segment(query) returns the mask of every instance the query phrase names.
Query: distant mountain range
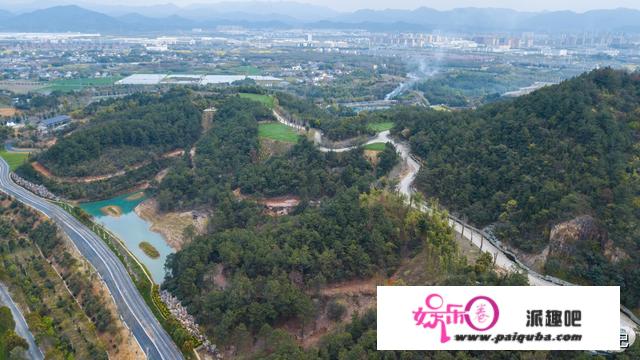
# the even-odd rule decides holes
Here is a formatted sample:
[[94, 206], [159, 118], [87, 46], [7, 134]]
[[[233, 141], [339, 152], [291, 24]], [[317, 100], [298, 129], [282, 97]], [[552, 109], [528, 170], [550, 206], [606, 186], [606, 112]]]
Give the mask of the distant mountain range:
[[195, 28], [211, 29], [219, 25], [237, 25], [252, 28], [287, 28], [294, 27], [352, 29], [357, 28], [377, 31], [428, 31], [436, 29], [446, 31], [525, 31], [548, 32], [585, 32], [615, 31], [640, 32], [640, 11], [629, 9], [597, 10], [581, 13], [567, 11], [545, 12], [521, 12], [507, 9], [485, 8], [462, 8], [444, 11], [423, 7], [413, 10], [360, 10], [350, 13], [341, 13], [325, 7], [291, 2], [222, 2], [215, 4], [198, 4], [181, 7], [171, 4], [133, 7], [105, 5], [87, 5], [83, 7], [76, 5], [61, 5], [43, 9], [33, 9], [26, 5], [21, 8], [9, 8], [9, 11], [0, 10], [0, 31], [47, 32], [68, 32], [133, 33], [164, 31], [183, 31]]

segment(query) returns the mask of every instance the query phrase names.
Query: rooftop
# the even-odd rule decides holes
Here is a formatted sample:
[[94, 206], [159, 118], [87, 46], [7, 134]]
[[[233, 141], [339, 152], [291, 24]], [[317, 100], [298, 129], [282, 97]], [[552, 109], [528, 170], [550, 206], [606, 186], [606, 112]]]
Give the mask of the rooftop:
[[46, 119], [41, 121], [41, 125], [50, 126], [52, 126], [60, 123], [67, 122], [71, 120], [70, 116], [66, 115], [59, 115], [54, 117]]

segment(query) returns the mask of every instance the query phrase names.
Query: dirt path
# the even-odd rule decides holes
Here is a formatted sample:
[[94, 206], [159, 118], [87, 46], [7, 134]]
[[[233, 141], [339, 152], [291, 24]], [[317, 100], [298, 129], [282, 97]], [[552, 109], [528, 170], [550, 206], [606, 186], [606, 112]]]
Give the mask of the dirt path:
[[[121, 170], [114, 173], [93, 176], [77, 177], [61, 177], [55, 175], [42, 164], [36, 161], [30, 163], [36, 171], [47, 178], [52, 179], [58, 182], [67, 183], [90, 183], [109, 179], [115, 177], [124, 175], [130, 171], [136, 170], [144, 166], [149, 164], [149, 161], [145, 161], [141, 163], [131, 166], [126, 170]], [[185, 153], [183, 149], [176, 149], [162, 155], [162, 158], [171, 158], [181, 156]]]
[[320, 294], [324, 296], [329, 296], [331, 297], [339, 295], [346, 295], [350, 296], [357, 295], [376, 295], [376, 286], [377, 286], [375, 277], [370, 279], [356, 280], [334, 284], [326, 287], [320, 290]]
[[[304, 337], [301, 337], [300, 326], [298, 323], [292, 323], [285, 325], [285, 329], [297, 338], [300, 344], [305, 348], [309, 348], [317, 345], [324, 336], [334, 331], [343, 324], [345, 320], [349, 319], [356, 313], [361, 314], [370, 309], [375, 308], [376, 304], [376, 288], [377, 284], [380, 279], [373, 277], [369, 279], [354, 280], [330, 285], [320, 290], [319, 295], [320, 300], [323, 305], [319, 315], [312, 324], [305, 326]], [[335, 301], [343, 305], [346, 309], [341, 321], [336, 321], [329, 319], [327, 309], [328, 302]]]

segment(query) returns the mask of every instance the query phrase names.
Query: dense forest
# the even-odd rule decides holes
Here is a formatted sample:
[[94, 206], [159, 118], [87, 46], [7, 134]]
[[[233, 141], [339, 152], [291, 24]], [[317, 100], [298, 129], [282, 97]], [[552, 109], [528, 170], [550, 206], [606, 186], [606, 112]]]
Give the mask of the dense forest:
[[450, 63], [451, 67], [436, 67], [434, 72], [413, 84], [412, 88], [421, 92], [431, 105], [443, 104], [450, 107], [474, 107], [499, 100], [501, 94], [534, 84], [536, 82], [552, 82], [572, 76], [578, 75], [575, 70], [565, 69], [561, 70], [546, 68], [542, 64], [538, 68], [517, 66], [510, 64], [499, 64], [477, 67], [469, 63], [461, 62], [456, 64]]
[[90, 119], [87, 125], [58, 140], [56, 144], [35, 158], [55, 175], [68, 177], [102, 175], [116, 172], [151, 159], [160, 157], [163, 153], [179, 148], [187, 148], [198, 139], [201, 131], [201, 113], [191, 100], [187, 91], [180, 89], [158, 94], [139, 93], [120, 99], [103, 102], [88, 107], [83, 111]]
[[[303, 139], [284, 155], [270, 157], [267, 161], [242, 169], [238, 177], [238, 185], [243, 193], [250, 194], [256, 193], [267, 196], [276, 196], [290, 194], [298, 195], [304, 198], [315, 198], [325, 195], [333, 196], [340, 186], [348, 187], [355, 186], [362, 191], [366, 191], [375, 177], [372, 170], [372, 166], [365, 158], [361, 149], [340, 154], [319, 152], [312, 143], [305, 139]], [[342, 169], [337, 173], [335, 169]]]
[[[446, 284], [470, 284], [485, 283], [511, 285], [527, 283], [526, 277], [519, 274], [497, 275], [492, 268], [492, 257], [483, 257], [473, 266], [467, 265], [466, 260], [459, 252], [452, 231], [446, 224], [446, 217], [441, 212], [429, 215], [410, 208], [397, 195], [373, 190], [366, 195], [352, 188], [340, 192], [335, 196], [321, 203], [319, 207], [303, 206], [290, 216], [278, 218], [264, 217], [257, 209], [220, 206], [221, 213], [243, 213], [243, 217], [218, 218], [213, 232], [196, 239], [179, 252], [169, 256], [167, 263], [169, 273], [163, 286], [179, 297], [218, 343], [226, 345], [243, 343], [250, 348], [257, 339], [265, 340], [279, 333], [287, 339], [291, 336], [273, 329], [284, 322], [293, 321], [304, 331], [305, 324], [311, 324], [321, 310], [314, 294], [327, 284], [354, 279], [366, 279], [376, 275], [386, 278], [394, 274], [403, 259], [420, 253], [429, 267], [423, 269], [434, 277], [443, 276]], [[289, 351], [287, 346], [280, 344], [277, 351]], [[290, 358], [293, 354], [280, 353], [280, 358]], [[301, 351], [296, 345], [293, 350]]]
[[[538, 252], [549, 243], [549, 236], [555, 225], [586, 214], [594, 218], [599, 235], [580, 240], [575, 251], [550, 258], [547, 262], [547, 271], [581, 283], [622, 285], [622, 302], [634, 309], [639, 308], [640, 290], [640, 196], [640, 149], [638, 140], [640, 136], [640, 75], [605, 69], [595, 71], [516, 99], [484, 106], [474, 111], [440, 112], [406, 108], [394, 110], [389, 114], [398, 120], [394, 132], [405, 136], [410, 140], [413, 151], [426, 162], [415, 183], [429, 196], [436, 197], [447, 207], [481, 226], [493, 224], [493, 230], [500, 239], [526, 251]], [[608, 258], [603, 254], [609, 240], [624, 253], [616, 259]]]
[[[394, 277], [403, 260], [418, 257], [425, 262], [423, 271], [431, 278], [426, 283], [452, 285], [510, 285], [527, 284], [526, 276], [517, 273], [497, 274], [493, 269], [491, 256], [481, 256], [471, 265], [460, 252], [444, 213], [425, 214], [410, 208], [398, 195], [374, 189], [378, 179], [386, 174], [399, 161], [394, 146], [387, 144], [375, 164], [367, 161], [361, 149], [340, 153], [322, 153], [303, 137], [285, 153], [260, 160], [258, 153], [257, 122], [271, 118], [270, 112], [258, 102], [232, 96], [217, 102], [217, 111], [211, 128], [195, 145], [195, 157], [185, 156], [167, 175], [159, 185], [156, 196], [163, 210], [203, 206], [213, 211], [207, 234], [195, 238], [167, 260], [167, 276], [163, 286], [179, 298], [217, 344], [244, 354], [253, 353], [258, 358], [340, 358], [340, 346], [357, 354], [360, 350], [359, 338], [347, 344], [341, 332], [329, 335], [318, 348], [304, 350], [295, 339], [296, 335], [282, 326], [288, 324], [303, 335], [325, 311], [336, 323], [341, 320], [344, 306], [317, 295], [328, 285], [345, 281]], [[264, 197], [296, 194], [303, 200], [287, 217], [267, 217], [258, 204], [231, 195], [235, 188], [243, 194]], [[378, 122], [389, 118], [382, 115], [368, 117]], [[370, 354], [375, 346], [375, 341], [362, 350]], [[404, 283], [402, 276], [393, 281]]]
[[272, 119], [272, 115], [268, 109], [257, 102], [233, 96], [222, 102], [219, 106], [211, 129], [195, 144], [196, 152], [193, 158], [186, 157], [170, 171], [160, 184], [157, 198], [162, 209], [175, 209], [198, 205], [208, 205], [213, 206], [230, 196], [230, 187], [234, 180], [237, 171], [251, 164], [257, 160], [259, 147], [258, 134], [258, 121]]
[[278, 93], [277, 98], [281, 109], [285, 111], [288, 117], [299, 123], [309, 127], [320, 129], [327, 138], [331, 140], [342, 140], [355, 137], [362, 135], [373, 135], [376, 131], [370, 130], [367, 126], [369, 122], [367, 117], [357, 115], [351, 110], [347, 108], [338, 106], [331, 106], [327, 108], [321, 108], [315, 105], [312, 101], [285, 93]]
[[175, 162], [175, 159], [159, 159], [154, 160], [143, 166], [126, 172], [126, 176], [117, 176], [109, 179], [85, 183], [86, 182], [60, 182], [46, 177], [39, 173], [31, 166], [27, 164], [16, 169], [16, 173], [22, 177], [32, 182], [44, 185], [48, 189], [54, 193], [67, 199], [82, 200], [95, 200], [108, 198], [117, 194], [131, 189], [151, 179], [162, 170], [170, 166]]
[[172, 209], [203, 205], [214, 207], [229, 198], [232, 189], [239, 188], [243, 194], [265, 196], [296, 195], [308, 200], [324, 196], [333, 196], [341, 189], [355, 187], [364, 192], [376, 178], [385, 175], [397, 161], [394, 151], [387, 149], [383, 154], [381, 164], [375, 167], [364, 158], [362, 150], [340, 153], [322, 153], [310, 142], [303, 138], [285, 154], [272, 156], [263, 162], [259, 161], [258, 121], [273, 119], [270, 111], [258, 102], [232, 96], [220, 103], [211, 128], [195, 145], [197, 150], [193, 159], [186, 157], [170, 171], [159, 186], [157, 198], [162, 209]]

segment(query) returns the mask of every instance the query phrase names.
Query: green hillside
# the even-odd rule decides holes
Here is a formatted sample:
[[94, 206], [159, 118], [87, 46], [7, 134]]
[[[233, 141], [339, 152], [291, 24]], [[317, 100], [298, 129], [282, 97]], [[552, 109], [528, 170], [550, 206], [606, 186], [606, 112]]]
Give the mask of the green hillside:
[[61, 139], [52, 147], [38, 156], [37, 160], [55, 175], [62, 176], [89, 176], [109, 174], [157, 157], [168, 151], [189, 146], [200, 136], [201, 115], [199, 110], [192, 102], [187, 92], [180, 90], [173, 90], [161, 95], [137, 94], [121, 99], [106, 101], [100, 105], [84, 109], [91, 121], [87, 125], [80, 128], [68, 136]]
[[[404, 108], [391, 115], [398, 120], [393, 132], [402, 131], [410, 140], [413, 151], [426, 162], [417, 179], [417, 186], [429, 196], [438, 198], [447, 208], [468, 218], [478, 226], [493, 225], [495, 233], [501, 240], [526, 251], [539, 252], [549, 244], [550, 234], [556, 225], [582, 216], [595, 219], [575, 243], [567, 244], [567, 253], [553, 252], [558, 244], [552, 244], [551, 255], [546, 264], [547, 271], [573, 281], [592, 284], [614, 284], [623, 286], [622, 300], [632, 308], [639, 308], [640, 290], [640, 147], [640, 76], [603, 68], [516, 99], [486, 106], [474, 111], [442, 112]], [[616, 258], [608, 255], [612, 250], [619, 254]]]

